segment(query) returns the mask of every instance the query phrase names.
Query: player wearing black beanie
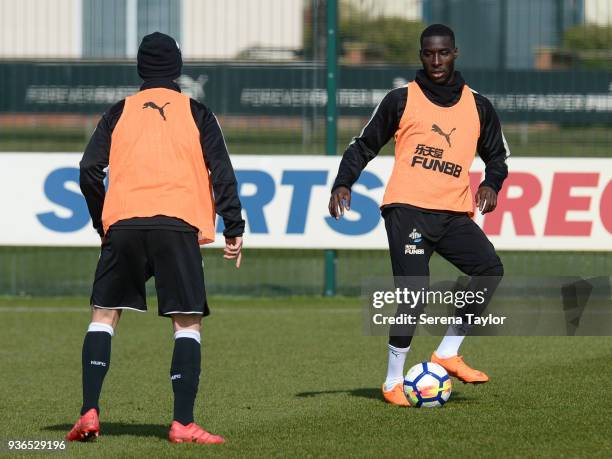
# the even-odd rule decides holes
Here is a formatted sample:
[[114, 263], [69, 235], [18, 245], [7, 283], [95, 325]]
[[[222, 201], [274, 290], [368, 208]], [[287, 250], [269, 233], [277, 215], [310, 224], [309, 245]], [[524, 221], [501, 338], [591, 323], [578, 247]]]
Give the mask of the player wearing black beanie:
[[[201, 370], [201, 321], [209, 314], [200, 246], [215, 239], [215, 213], [223, 218], [225, 242], [224, 258], [235, 260], [239, 268], [245, 222], [242, 218], [236, 178], [217, 118], [208, 107], [182, 93], [177, 82], [182, 70], [182, 57], [177, 41], [158, 31], [144, 37], [137, 53], [137, 72], [143, 80], [139, 91], [114, 104], [102, 117], [87, 146], [80, 164], [80, 184], [94, 227], [101, 238], [101, 249], [91, 294], [92, 320], [85, 336], [82, 351], [82, 376], [83, 402], [79, 419], [65, 438], [70, 441], [85, 441], [96, 438], [100, 434], [99, 401], [104, 379], [110, 366], [111, 340], [123, 309], [147, 311], [145, 281], [155, 276], [159, 315], [171, 318], [174, 330], [174, 347], [169, 375], [174, 397], [174, 405], [168, 439], [173, 443], [219, 444], [225, 441], [223, 437], [208, 432], [194, 422], [194, 410]], [[103, 181], [110, 170], [108, 190]]]
[[137, 57], [137, 68], [139, 76], [144, 80], [163, 79], [168, 79], [173, 80], [177, 78], [181, 75], [182, 67], [182, 57], [180, 49], [176, 41], [171, 37], [165, 34], [159, 32], [155, 32], [144, 37], [139, 47]]

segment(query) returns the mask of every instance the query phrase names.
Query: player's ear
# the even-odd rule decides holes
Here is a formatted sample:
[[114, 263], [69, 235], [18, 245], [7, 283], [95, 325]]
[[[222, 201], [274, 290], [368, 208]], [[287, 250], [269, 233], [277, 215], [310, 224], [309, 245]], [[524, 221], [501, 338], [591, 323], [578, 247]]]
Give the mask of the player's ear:
[[456, 59], [459, 55], [459, 49], [456, 47], [455, 47], [452, 52], [455, 60]]

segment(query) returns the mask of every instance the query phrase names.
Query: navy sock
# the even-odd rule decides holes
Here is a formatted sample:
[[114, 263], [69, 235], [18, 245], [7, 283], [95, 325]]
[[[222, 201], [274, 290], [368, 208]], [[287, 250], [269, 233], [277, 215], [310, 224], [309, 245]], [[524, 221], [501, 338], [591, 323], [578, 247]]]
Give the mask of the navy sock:
[[83, 405], [81, 411], [81, 415], [93, 408], [99, 413], [99, 399], [104, 378], [108, 370], [110, 364], [111, 344], [111, 335], [103, 331], [88, 331], [84, 340], [82, 352], [82, 373], [83, 395]]
[[200, 344], [197, 340], [190, 338], [180, 337], [175, 339], [175, 342], [170, 374], [174, 395], [174, 419], [184, 425], [186, 425], [194, 421], [193, 415], [195, 399], [198, 391], [199, 379], [201, 368], [201, 349]]

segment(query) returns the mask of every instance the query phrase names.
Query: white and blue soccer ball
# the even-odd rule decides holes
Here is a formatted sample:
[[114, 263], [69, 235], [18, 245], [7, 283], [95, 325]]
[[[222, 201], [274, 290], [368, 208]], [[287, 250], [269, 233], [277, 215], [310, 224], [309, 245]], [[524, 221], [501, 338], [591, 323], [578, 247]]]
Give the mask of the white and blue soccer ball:
[[452, 391], [452, 383], [448, 374], [444, 368], [436, 363], [428, 362], [422, 362], [410, 368], [405, 377], [403, 387], [410, 406], [417, 407], [439, 407], [445, 404], [448, 400]]

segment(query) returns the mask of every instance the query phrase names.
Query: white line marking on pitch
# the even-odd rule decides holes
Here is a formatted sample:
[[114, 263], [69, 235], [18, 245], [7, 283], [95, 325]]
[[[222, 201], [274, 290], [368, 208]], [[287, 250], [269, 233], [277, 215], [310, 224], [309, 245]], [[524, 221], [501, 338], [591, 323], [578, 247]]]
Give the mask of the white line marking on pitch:
[[90, 309], [86, 308], [74, 307], [42, 307], [28, 306], [26, 307], [0, 307], [0, 312], [13, 313], [35, 313], [44, 312], [48, 313], [67, 312], [90, 312]]
[[[357, 312], [361, 312], [361, 308], [350, 309], [348, 308], [331, 308], [327, 309], [309, 308], [302, 308], [298, 306], [290, 308], [286, 307], [270, 308], [260, 308], [256, 307], [252, 308], [229, 308], [225, 307], [216, 309], [213, 305], [212, 310], [213, 314], [217, 312], [224, 313], [249, 313], [254, 312], [263, 313], [313, 313], [336, 314], [352, 314]], [[89, 313], [92, 311], [87, 307], [61, 307], [27, 306], [21, 306], [17, 307], [0, 307], [0, 313], [67, 313], [72, 312]], [[155, 307], [149, 307], [149, 311], [158, 309]]]

